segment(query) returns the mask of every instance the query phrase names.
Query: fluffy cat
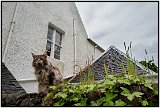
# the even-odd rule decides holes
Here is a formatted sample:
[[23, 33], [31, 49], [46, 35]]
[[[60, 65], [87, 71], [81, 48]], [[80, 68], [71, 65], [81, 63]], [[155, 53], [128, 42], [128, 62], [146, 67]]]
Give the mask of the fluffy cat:
[[49, 60], [49, 56], [48, 58], [46, 51], [44, 54], [40, 55], [34, 55], [36, 54], [32, 53], [33, 60], [32, 65], [33, 66], [35, 70], [35, 74], [38, 80], [38, 92], [41, 93], [47, 94], [49, 90], [48, 87], [50, 85], [54, 85], [63, 84], [63, 77], [60, 71], [57, 67], [53, 66], [51, 62]]

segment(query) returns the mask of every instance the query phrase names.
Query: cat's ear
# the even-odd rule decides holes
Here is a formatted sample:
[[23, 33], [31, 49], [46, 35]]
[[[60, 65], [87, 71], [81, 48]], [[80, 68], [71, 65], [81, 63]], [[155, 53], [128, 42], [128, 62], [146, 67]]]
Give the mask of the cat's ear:
[[34, 53], [31, 53], [33, 58], [36, 56]]
[[47, 51], [45, 51], [43, 55], [47, 57]]

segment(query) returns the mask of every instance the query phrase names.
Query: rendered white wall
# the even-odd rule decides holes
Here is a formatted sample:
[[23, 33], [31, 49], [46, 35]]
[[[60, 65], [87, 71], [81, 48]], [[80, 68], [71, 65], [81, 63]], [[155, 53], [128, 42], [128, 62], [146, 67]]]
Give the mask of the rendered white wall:
[[94, 51], [94, 47], [89, 41], [88, 43], [88, 52], [89, 60], [92, 61], [92, 56], [93, 54], [93, 58], [94, 60], [98, 58], [102, 53], [98, 48], [95, 48], [95, 54]]
[[38, 93], [38, 82], [35, 80], [31, 80], [33, 81], [22, 81], [18, 83], [24, 88], [27, 93], [34, 93], [32, 92], [36, 93], [34, 92]]
[[2, 45], [2, 56], [3, 56], [5, 45], [6, 47], [6, 42], [7, 40], [10, 27], [10, 25], [12, 20], [13, 14], [16, 4], [15, 2], [11, 3], [12, 2], [9, 2], [5, 3], [7, 2], [2, 2], [2, 16], [5, 18], [2, 18], [2, 32], [3, 30], [2, 35], [2, 40], [3, 38]]

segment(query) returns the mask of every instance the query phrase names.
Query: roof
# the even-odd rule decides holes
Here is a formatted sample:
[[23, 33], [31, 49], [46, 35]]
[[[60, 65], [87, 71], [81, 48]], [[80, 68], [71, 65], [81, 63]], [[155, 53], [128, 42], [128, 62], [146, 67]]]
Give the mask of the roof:
[[104, 49], [92, 40], [93, 39], [88, 38], [87, 40], [94, 46], [97, 46], [98, 49], [103, 52], [106, 51]]
[[[106, 75], [104, 69], [104, 64], [105, 64], [107, 68], [110, 75], [112, 75], [112, 71], [114, 71], [115, 74], [121, 74], [122, 70], [122, 66], [124, 66], [124, 68], [127, 68], [127, 58], [126, 54], [119, 50], [115, 47], [114, 46], [110, 46], [103, 54], [91, 63], [91, 68], [94, 74], [94, 79], [95, 81], [102, 80], [104, 79]], [[149, 73], [150, 72], [152, 75], [158, 75], [158, 74], [150, 70], [148, 73], [148, 71], [147, 70], [143, 68], [143, 67], [140, 63], [136, 62], [136, 66], [135, 69], [139, 75], [143, 73], [144, 71], [144, 69], [148, 76]], [[66, 79], [68, 80], [72, 78], [73, 79], [72, 82], [79, 82], [80, 80], [80, 74], [76, 74], [73, 76]], [[132, 59], [128, 59], [132, 61], [134, 60]]]
[[[113, 49], [115, 53], [116, 52], [120, 54], [120, 55], [125, 57], [126, 59], [127, 57], [127, 55], [123, 52], [118, 49], [114, 46], [110, 46], [106, 51], [101, 54], [98, 58], [93, 61], [92, 62], [91, 64], [95, 63], [95, 62], [101, 58], [101, 56], [106, 55], [106, 53], [112, 50], [113, 51]], [[140, 68], [141, 69], [146, 71], [147, 74], [145, 75], [151, 75], [149, 74], [155, 75], [159, 75], [157, 73], [149, 69], [146, 70], [146, 68], [141, 64], [137, 61], [134, 62], [136, 62], [136, 66]], [[133, 61], [135, 61], [131, 58], [128, 60]], [[122, 60], [123, 62], [125, 61], [123, 60]], [[114, 56], [116, 55], [111, 55]], [[119, 59], [121, 59], [120, 57]], [[114, 52], [112, 52], [112, 53], [113, 53]], [[127, 62], [127, 59], [126, 60]], [[124, 63], [123, 64], [124, 66]], [[139, 74], [140, 74], [140, 73], [139, 72]]]
[[25, 93], [25, 90], [20, 86], [18, 82], [8, 69], [2, 61], [1, 67], [2, 71], [1, 69], [2, 73], [2, 78], [1, 82], [2, 88], [2, 94], [18, 93]]

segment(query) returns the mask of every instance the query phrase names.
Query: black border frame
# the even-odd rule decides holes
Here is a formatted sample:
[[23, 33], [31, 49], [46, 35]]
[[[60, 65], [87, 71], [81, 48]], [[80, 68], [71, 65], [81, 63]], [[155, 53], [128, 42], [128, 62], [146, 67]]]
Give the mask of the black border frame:
[[[159, 1], [141, 1], [143, 0], [139, 1], [133, 1], [135, 0], [129, 1], [121, 1], [115, 0], [117, 1], [110, 1], [112, 0], [108, 1], [87, 1], [89, 0], [85, 1], [81, 1], [77, 0], [78, 1], [1, 1], [1, 68], [2, 66], [2, 3], [5, 2], [157, 2], [158, 4], [158, 92], [159, 90], [159, 86], [160, 88], [159, 81]], [[1, 98], [2, 96], [2, 81], [1, 83]], [[2, 77], [2, 67], [1, 69], [1, 79]], [[14, 106], [17, 107], [21, 107], [19, 106]], [[159, 96], [159, 91], [158, 94]], [[1, 102], [2, 104], [2, 99]], [[107, 105], [106, 107], [108, 107]], [[114, 107], [116, 107], [115, 105]]]

